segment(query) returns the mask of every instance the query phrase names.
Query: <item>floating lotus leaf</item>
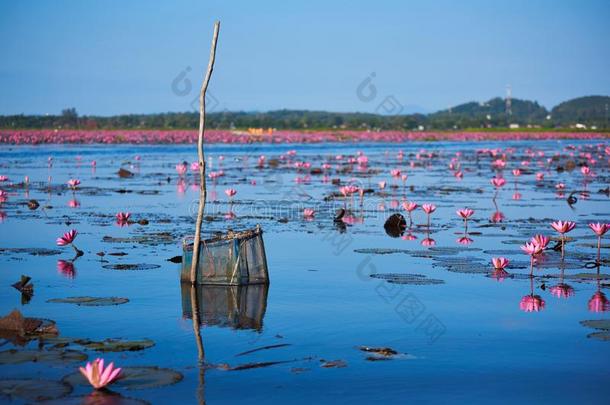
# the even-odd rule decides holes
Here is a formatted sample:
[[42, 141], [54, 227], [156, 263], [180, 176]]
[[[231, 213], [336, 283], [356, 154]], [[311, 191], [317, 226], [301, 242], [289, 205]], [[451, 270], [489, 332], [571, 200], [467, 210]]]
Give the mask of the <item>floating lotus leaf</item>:
[[377, 254], [382, 255], [386, 254], [405, 253], [409, 253], [409, 251], [402, 249], [397, 249], [377, 248], [364, 248], [360, 249], [354, 249], [354, 252], [358, 253], [367, 254]]
[[72, 392], [72, 387], [63, 382], [48, 380], [22, 379], [8, 379], [4, 380], [0, 380], [0, 398], [5, 396], [11, 399], [17, 398], [29, 401], [41, 401], [61, 398]]
[[146, 270], [153, 269], [161, 267], [161, 266], [153, 264], [125, 264], [119, 263], [121, 264], [112, 264], [104, 265], [103, 268], [115, 270]]
[[74, 297], [60, 298], [50, 299], [46, 301], [49, 303], [64, 303], [75, 304], [81, 306], [101, 306], [118, 305], [123, 304], [129, 302], [129, 299], [125, 298], [117, 297], [99, 297], [81, 296], [79, 297]]
[[34, 256], [47, 256], [58, 255], [62, 253], [62, 251], [56, 249], [38, 248], [0, 248], [0, 254], [8, 254], [12, 253], [23, 254], [28, 254]]
[[610, 319], [602, 319], [600, 320], [588, 320], [580, 321], [580, 324], [587, 327], [598, 329], [606, 330], [610, 330]]
[[604, 331], [600, 332], [595, 332], [588, 335], [587, 336], [588, 338], [592, 338], [604, 341], [610, 341], [610, 332], [608, 331]]
[[426, 285], [443, 284], [444, 280], [427, 278], [425, 275], [413, 274], [389, 273], [384, 273], [382, 274], [374, 274], [370, 276], [372, 278], [381, 279], [394, 284], [422, 285]]
[[19, 364], [29, 362], [44, 362], [60, 364], [85, 361], [88, 357], [85, 353], [74, 350], [19, 350], [12, 349], [0, 352], [0, 365], [11, 364]]
[[594, 280], [608, 280], [610, 279], [610, 275], [601, 273], [600, 274], [594, 273], [580, 273], [576, 274], [570, 275], [565, 275], [565, 279], [568, 280], [581, 280], [585, 281]]
[[153, 341], [148, 339], [136, 340], [109, 339], [111, 338], [101, 341], [75, 340], [74, 342], [88, 349], [103, 352], [112, 352], [135, 351], [143, 350], [151, 347], [155, 345]]
[[[166, 368], [153, 367], [123, 367], [119, 379], [112, 385], [130, 390], [154, 388], [171, 385], [180, 382], [183, 378], [182, 374], [176, 371]], [[79, 371], [63, 377], [62, 381], [74, 386], [82, 385], [87, 386], [89, 385], [88, 381], [82, 375]]]

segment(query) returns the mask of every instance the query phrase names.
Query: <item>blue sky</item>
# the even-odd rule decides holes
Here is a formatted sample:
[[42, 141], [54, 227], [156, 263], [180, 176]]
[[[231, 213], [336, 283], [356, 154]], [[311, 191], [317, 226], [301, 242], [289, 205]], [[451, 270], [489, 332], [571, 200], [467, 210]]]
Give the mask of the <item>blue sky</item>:
[[[213, 21], [220, 18], [222, 24], [215, 72], [210, 87], [212, 110], [312, 109], [338, 111], [373, 111], [390, 95], [407, 112], [414, 110], [432, 111], [468, 101], [481, 101], [505, 94], [506, 85], [511, 84], [513, 97], [535, 100], [548, 107], [573, 97], [596, 94], [610, 95], [610, 1], [513, 0], [477, 1], [278, 1], [155, 1], [99, 1], [59, 0], [55, 1], [0, 1], [0, 114], [58, 113], [65, 107], [74, 107], [82, 114], [146, 113], [190, 110], [208, 58]], [[358, 98], [357, 87], [372, 73], [376, 97]]]

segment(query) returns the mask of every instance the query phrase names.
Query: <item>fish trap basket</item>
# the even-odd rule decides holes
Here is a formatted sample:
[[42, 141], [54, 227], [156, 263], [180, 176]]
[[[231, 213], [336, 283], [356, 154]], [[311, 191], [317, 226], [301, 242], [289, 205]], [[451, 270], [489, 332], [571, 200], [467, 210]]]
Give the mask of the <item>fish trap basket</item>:
[[[230, 232], [224, 235], [201, 241], [199, 251], [199, 259], [196, 277], [197, 284], [233, 285], [256, 284], [269, 284], [269, 278], [265, 251], [261, 228], [258, 226], [253, 229], [240, 232]], [[193, 257], [193, 246], [192, 237], [186, 237], [183, 242], [183, 256], [181, 274], [181, 281], [190, 281], [191, 265]]]
[[[183, 316], [192, 320], [193, 315], [193, 304], [192, 300], [196, 300], [200, 326], [209, 326], [228, 327], [234, 329], [251, 329], [259, 331], [263, 328], [263, 320], [266, 310], [268, 290], [269, 286], [265, 284], [237, 285], [203, 285], [193, 286], [189, 283], [181, 283], [181, 289]], [[193, 291], [197, 296], [192, 296]]]

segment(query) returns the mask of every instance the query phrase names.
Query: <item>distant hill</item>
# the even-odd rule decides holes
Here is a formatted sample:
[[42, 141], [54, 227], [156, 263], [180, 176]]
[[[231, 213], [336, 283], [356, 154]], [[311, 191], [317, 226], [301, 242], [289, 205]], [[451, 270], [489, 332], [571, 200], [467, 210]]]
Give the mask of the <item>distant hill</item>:
[[[590, 128], [610, 130], [608, 123], [608, 107], [610, 103], [610, 96], [589, 96], [566, 101], [549, 111], [535, 101], [512, 99], [510, 109], [507, 110], [506, 100], [498, 97], [485, 102], [469, 102], [444, 110], [429, 114], [382, 115], [370, 113], [344, 113], [321, 111], [297, 110], [280, 110], [264, 112], [214, 112], [207, 115], [207, 128], [222, 129], [271, 128], [283, 130], [289, 129], [300, 130], [416, 130], [420, 129], [433, 130], [445, 130], [487, 128], [505, 128], [512, 124], [518, 124], [520, 128], [528, 127], [537, 128], [569, 129], [578, 123]], [[79, 116], [73, 107], [62, 111], [61, 115], [22, 115], [0, 116], [0, 128], [14, 129], [65, 128], [92, 129], [194, 129], [198, 127], [199, 117], [197, 112], [174, 112], [151, 114], [127, 114], [108, 117], [96, 116]]]
[[606, 96], [587, 96], [566, 101], [561, 103], [553, 108], [551, 112], [552, 121], [558, 125], [564, 126], [579, 123], [585, 124], [589, 126], [594, 125], [601, 127], [608, 127], [609, 112], [610, 106], [610, 97]]
[[517, 99], [511, 99], [511, 103], [510, 110], [507, 110], [506, 100], [498, 97], [485, 102], [471, 102], [460, 105], [428, 115], [428, 120], [436, 126], [450, 128], [454, 127], [461, 128], [469, 127], [508, 126], [508, 124], [531, 125], [541, 125], [545, 123], [546, 118], [549, 113], [544, 107], [533, 101]]

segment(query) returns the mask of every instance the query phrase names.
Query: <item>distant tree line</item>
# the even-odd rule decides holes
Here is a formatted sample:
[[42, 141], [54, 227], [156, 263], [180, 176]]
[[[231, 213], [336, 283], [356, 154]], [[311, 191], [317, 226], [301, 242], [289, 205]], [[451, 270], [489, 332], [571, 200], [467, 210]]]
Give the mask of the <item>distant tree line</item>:
[[[293, 110], [281, 110], [265, 112], [214, 112], [207, 114], [207, 128], [220, 129], [272, 128], [282, 130], [325, 130], [334, 129], [357, 130], [422, 130], [496, 129], [514, 126], [536, 128], [573, 128], [577, 123], [589, 129], [608, 130], [608, 107], [610, 103], [610, 97], [602, 96], [589, 96], [566, 101], [549, 111], [536, 102], [514, 99], [508, 105], [505, 99], [495, 98], [483, 103], [473, 102], [462, 104], [452, 108], [429, 114], [391, 115], [382, 115], [367, 113], [340, 113], [321, 111]], [[9, 129], [40, 129], [44, 128], [97, 129], [193, 129], [198, 127], [199, 117], [197, 112], [189, 112], [146, 114], [132, 114], [112, 116], [79, 116], [75, 108], [67, 108], [59, 115], [20, 115], [0, 116], [0, 128]]]

